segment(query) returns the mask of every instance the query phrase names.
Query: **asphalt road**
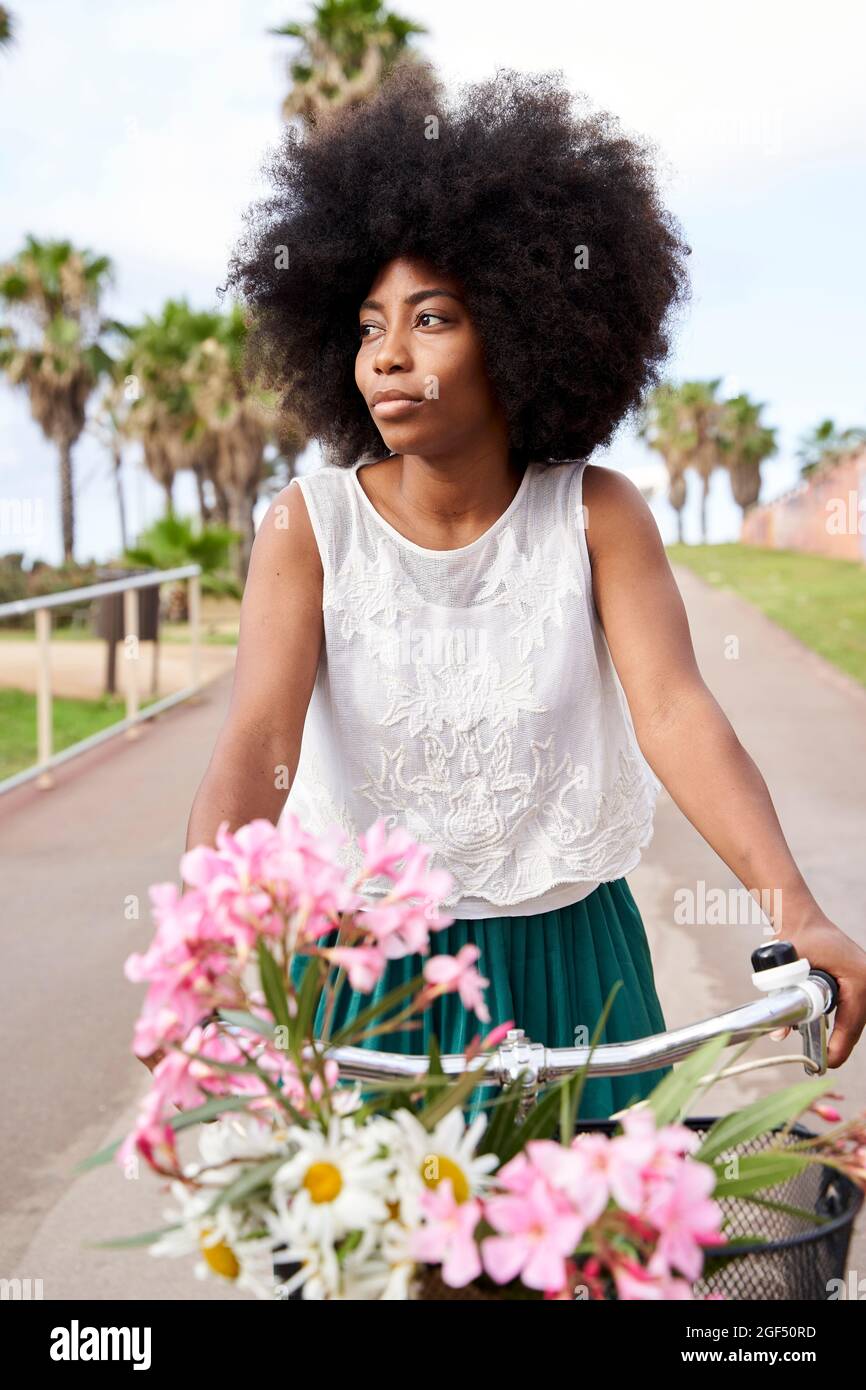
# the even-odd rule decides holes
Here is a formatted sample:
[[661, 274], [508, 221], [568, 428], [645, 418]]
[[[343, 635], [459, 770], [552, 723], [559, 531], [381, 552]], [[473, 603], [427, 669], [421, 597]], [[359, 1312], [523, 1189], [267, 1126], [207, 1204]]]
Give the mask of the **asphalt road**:
[[[122, 964], [131, 951], [145, 948], [151, 932], [147, 886], [156, 881], [177, 880], [189, 809], [228, 703], [230, 674], [207, 686], [200, 697], [144, 725], [139, 739], [115, 741], [61, 767], [52, 791], [20, 788], [0, 800], [4, 965], [0, 982], [3, 1120], [0, 1130], [0, 1277], [42, 1278], [45, 1299], [183, 1299], [248, 1297], [192, 1277], [192, 1260], [154, 1260], [143, 1251], [88, 1250], [83, 1242], [144, 1231], [162, 1225], [166, 1197], [152, 1173], [128, 1181], [113, 1164], [76, 1178], [72, 1165], [129, 1129], [148, 1074], [129, 1048], [140, 992], [123, 978]], [[861, 791], [866, 760], [866, 693], [745, 604], [678, 569], [702, 671], [769, 785], [789, 843], [820, 903], [840, 926], [866, 947], [866, 810]], [[665, 793], [661, 793], [653, 842], [630, 880], [649, 933], [658, 987], [669, 1028], [713, 1014], [752, 998], [750, 951], [764, 939], [759, 926], [679, 925], [674, 919], [675, 893], [684, 888], [735, 888], [737, 882]], [[724, 1082], [706, 1094], [698, 1113], [717, 1114], [806, 1075], [797, 1063]], [[866, 1041], [831, 1075], [845, 1115], [866, 1104]], [[763, 1041], [747, 1058], [795, 1053], [797, 1035], [780, 1044]], [[860, 1220], [850, 1266], [866, 1270], [866, 1219]], [[726, 659], [725, 639], [739, 637], [739, 658]]]

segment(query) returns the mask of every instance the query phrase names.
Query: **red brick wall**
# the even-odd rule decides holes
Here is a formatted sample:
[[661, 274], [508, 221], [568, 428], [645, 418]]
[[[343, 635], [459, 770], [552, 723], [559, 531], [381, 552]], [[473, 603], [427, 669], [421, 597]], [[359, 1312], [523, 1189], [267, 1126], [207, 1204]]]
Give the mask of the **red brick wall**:
[[742, 543], [772, 548], [797, 550], [866, 562], [866, 449], [847, 457], [834, 468], [816, 478], [806, 479], [794, 490], [770, 503], [754, 507], [744, 520], [741, 536]]

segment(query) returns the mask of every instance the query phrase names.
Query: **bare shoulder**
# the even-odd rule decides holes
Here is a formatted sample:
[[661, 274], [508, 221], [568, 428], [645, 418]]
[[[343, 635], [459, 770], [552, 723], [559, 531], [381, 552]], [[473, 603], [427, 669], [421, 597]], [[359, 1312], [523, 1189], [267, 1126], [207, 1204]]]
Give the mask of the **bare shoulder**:
[[646, 548], [652, 551], [662, 551], [663, 547], [657, 524], [647, 503], [639, 489], [624, 472], [594, 464], [586, 464], [584, 468], [582, 488], [587, 544], [591, 556], [599, 555], [617, 547]]
[[274, 496], [256, 532], [251, 565], [256, 562], [273, 572], [276, 577], [282, 577], [288, 570], [293, 578], [304, 576], [321, 584], [323, 574], [320, 552], [301, 487], [293, 480]]

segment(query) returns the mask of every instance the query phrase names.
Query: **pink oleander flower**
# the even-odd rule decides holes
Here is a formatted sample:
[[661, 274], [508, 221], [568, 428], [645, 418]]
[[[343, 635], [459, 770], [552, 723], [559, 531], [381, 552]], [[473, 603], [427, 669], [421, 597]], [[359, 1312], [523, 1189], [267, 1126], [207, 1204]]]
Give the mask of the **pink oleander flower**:
[[841, 1114], [834, 1106], [818, 1101], [811, 1104], [807, 1109], [829, 1123], [840, 1123], [843, 1118]]
[[[172, 1049], [153, 1069], [150, 1088], [143, 1102], [135, 1124], [117, 1154], [117, 1160], [122, 1163], [135, 1149], [150, 1162], [155, 1143], [173, 1134], [166, 1122], [176, 1107], [182, 1110], [194, 1109], [213, 1097], [237, 1096], [240, 1110], [272, 1112], [277, 1103], [262, 1078], [252, 1073], [226, 1071], [210, 1064], [214, 1062], [248, 1064], [243, 1051], [252, 1053], [259, 1067], [282, 1087], [283, 1093], [299, 1111], [307, 1108], [306, 1093], [294, 1062], [286, 1053], [271, 1047], [257, 1034], [226, 1034], [214, 1024], [192, 1029], [183, 1047]], [[314, 1100], [321, 1100], [324, 1091], [335, 1088], [339, 1075], [338, 1063], [328, 1059], [324, 1065], [325, 1087], [317, 1074], [310, 1077], [310, 1091]]]
[[720, 1204], [709, 1197], [716, 1183], [716, 1175], [708, 1164], [687, 1158], [682, 1160], [675, 1174], [666, 1183], [657, 1185], [649, 1194], [645, 1215], [660, 1231], [657, 1246], [650, 1263], [652, 1267], [669, 1272], [675, 1269], [692, 1281], [699, 1277], [703, 1264], [703, 1245], [724, 1244], [727, 1238], [720, 1228], [723, 1215]]
[[550, 1187], [543, 1177], [536, 1175], [534, 1181], [524, 1191], [486, 1197], [484, 1204], [484, 1217], [499, 1234], [481, 1240], [481, 1256], [485, 1270], [497, 1283], [504, 1284], [519, 1276], [526, 1287], [545, 1291], [562, 1289], [566, 1281], [568, 1257], [572, 1255], [584, 1232], [584, 1220], [561, 1194]]
[[[600, 1149], [595, 1142], [579, 1148], [565, 1146], [554, 1140], [529, 1140], [525, 1150], [531, 1167], [543, 1176], [550, 1186], [563, 1194], [587, 1226], [596, 1221], [608, 1205], [610, 1194], [605, 1165], [599, 1161]], [[594, 1141], [598, 1140], [609, 1148], [609, 1141], [602, 1136], [586, 1136]]]
[[134, 1126], [118, 1149], [115, 1157], [118, 1164], [124, 1168], [140, 1155], [153, 1168], [164, 1173], [169, 1172], [181, 1177], [180, 1159], [177, 1152], [174, 1131], [163, 1117], [162, 1097], [158, 1091], [150, 1091], [145, 1099]]
[[635, 1260], [626, 1257], [613, 1261], [611, 1268], [618, 1296], [622, 1300], [686, 1301], [694, 1298], [692, 1287], [686, 1280], [671, 1278], [663, 1268], [644, 1267]]
[[379, 817], [371, 827], [357, 838], [364, 856], [363, 869], [365, 877], [373, 877], [381, 874], [393, 878], [397, 876], [397, 866], [407, 853], [416, 845], [409, 833], [403, 826], [388, 831], [384, 818]]
[[424, 1224], [411, 1233], [409, 1244], [411, 1258], [422, 1262], [441, 1265], [441, 1275], [443, 1282], [452, 1287], [463, 1287], [477, 1277], [482, 1271], [481, 1261], [474, 1233], [481, 1217], [481, 1204], [475, 1197], [459, 1202], [455, 1199], [451, 1177], [445, 1177], [433, 1188], [425, 1188], [419, 1195], [419, 1207], [424, 1217]]
[[476, 1034], [464, 1049], [464, 1054], [467, 1060], [472, 1060], [479, 1055], [482, 1051], [491, 1050], [499, 1045], [506, 1037], [509, 1031], [515, 1027], [515, 1020], [510, 1020], [495, 1026], [485, 1035]]
[[611, 1148], [608, 1166], [608, 1177], [611, 1196], [626, 1211], [639, 1215], [643, 1213], [647, 1197], [654, 1184], [672, 1175], [677, 1169], [682, 1154], [692, 1151], [700, 1145], [700, 1138], [685, 1126], [669, 1125], [657, 1129], [653, 1112], [649, 1108], [626, 1111], [622, 1118], [623, 1133], [609, 1140]]
[[458, 952], [456, 956], [436, 955], [427, 960], [423, 967], [423, 975], [429, 985], [434, 986], [433, 995], [457, 991], [465, 1008], [474, 1011], [481, 1022], [490, 1022], [490, 1015], [483, 997], [483, 987], [489, 983], [488, 979], [480, 975], [474, 964], [480, 955], [479, 947], [468, 942]]
[[383, 975], [387, 962], [385, 954], [378, 946], [359, 946], [321, 948], [321, 954], [329, 960], [346, 969], [349, 982], [352, 989], [365, 993], [371, 992]]
[[358, 920], [358, 925], [364, 928], [387, 959], [401, 959], [409, 955], [425, 954], [429, 951], [431, 922], [422, 906], [399, 901], [391, 902], [390, 895], [379, 904], [367, 908]]

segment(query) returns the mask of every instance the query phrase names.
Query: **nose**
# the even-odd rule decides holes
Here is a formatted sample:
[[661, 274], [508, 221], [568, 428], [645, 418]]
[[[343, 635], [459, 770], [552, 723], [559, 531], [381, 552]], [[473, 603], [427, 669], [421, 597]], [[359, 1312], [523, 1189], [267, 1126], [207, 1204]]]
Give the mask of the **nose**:
[[373, 360], [373, 370], [379, 374], [388, 375], [395, 371], [407, 371], [412, 364], [406, 336], [396, 321], [381, 334]]

